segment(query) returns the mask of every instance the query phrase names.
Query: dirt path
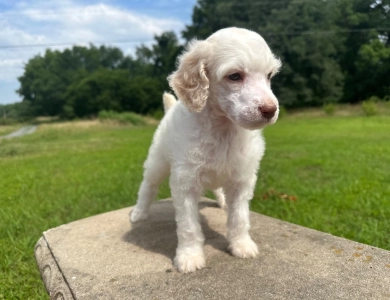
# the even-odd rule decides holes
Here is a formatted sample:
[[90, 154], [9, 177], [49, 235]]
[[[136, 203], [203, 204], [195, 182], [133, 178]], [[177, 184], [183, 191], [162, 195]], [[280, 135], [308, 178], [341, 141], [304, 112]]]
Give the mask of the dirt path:
[[3, 139], [18, 137], [33, 133], [36, 130], [37, 126], [33, 125], [29, 125], [31, 126], [25, 126], [20, 129], [9, 134], [8, 135], [0, 136], [0, 140]]

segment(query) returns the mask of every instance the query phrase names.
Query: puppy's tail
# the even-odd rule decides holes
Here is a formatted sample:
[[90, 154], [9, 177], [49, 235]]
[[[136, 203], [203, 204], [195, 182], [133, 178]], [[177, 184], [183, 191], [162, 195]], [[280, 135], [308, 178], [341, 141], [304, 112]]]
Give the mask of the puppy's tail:
[[169, 109], [177, 103], [177, 101], [175, 97], [171, 94], [166, 92], [164, 92], [163, 97], [163, 102], [165, 115]]

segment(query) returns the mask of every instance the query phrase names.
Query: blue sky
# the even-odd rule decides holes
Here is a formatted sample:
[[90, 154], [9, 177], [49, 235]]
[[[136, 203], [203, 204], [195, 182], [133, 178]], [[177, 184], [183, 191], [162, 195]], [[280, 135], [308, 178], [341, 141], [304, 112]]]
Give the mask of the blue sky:
[[[91, 42], [98, 44], [102, 43], [118, 46], [127, 54], [132, 54], [136, 46], [142, 43], [149, 44], [153, 41], [153, 36], [167, 30], [173, 30], [179, 34], [191, 20], [192, 10], [197, 0], [103, 0], [99, 1], [53, 0], [0, 0], [0, 104], [16, 102], [22, 100], [14, 91], [20, 86], [17, 78], [23, 74], [23, 67], [26, 62], [35, 55], [44, 53], [47, 47], [34, 45], [60, 44], [62, 46], [54, 46], [49, 48], [61, 50], [74, 44], [85, 45]], [[115, 45], [114, 41], [127, 41]]]

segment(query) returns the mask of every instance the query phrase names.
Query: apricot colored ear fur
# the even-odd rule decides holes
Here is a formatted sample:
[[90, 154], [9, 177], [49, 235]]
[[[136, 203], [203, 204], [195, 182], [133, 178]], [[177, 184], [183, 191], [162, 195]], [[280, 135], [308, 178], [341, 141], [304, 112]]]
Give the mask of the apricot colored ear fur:
[[179, 57], [178, 64], [178, 69], [168, 77], [169, 84], [179, 98], [187, 107], [190, 111], [197, 112], [202, 111], [206, 104], [209, 93], [209, 80], [207, 77], [205, 65], [205, 61], [202, 57], [206, 54], [207, 42], [194, 40], [190, 43], [186, 52]]

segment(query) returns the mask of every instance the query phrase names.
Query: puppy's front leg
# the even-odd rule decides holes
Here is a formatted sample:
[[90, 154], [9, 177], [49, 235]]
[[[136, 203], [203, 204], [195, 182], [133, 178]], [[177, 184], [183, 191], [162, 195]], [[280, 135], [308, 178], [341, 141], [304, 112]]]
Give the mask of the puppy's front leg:
[[227, 237], [229, 242], [229, 246], [228, 248], [232, 255], [242, 258], [247, 258], [254, 257], [258, 254], [258, 250], [257, 246], [251, 238], [249, 234], [250, 225], [249, 216], [249, 202], [253, 195], [253, 190], [256, 179], [256, 177], [248, 182], [231, 182], [225, 187], [228, 215], [228, 232]]
[[174, 260], [174, 264], [179, 271], [185, 273], [192, 272], [205, 266], [205, 260], [203, 250], [204, 236], [202, 232], [199, 220], [198, 204], [201, 192], [194, 188], [184, 188], [189, 182], [179, 182], [182, 180], [174, 180], [175, 176], [171, 176], [170, 183], [173, 202], [175, 210], [175, 217], [177, 225], [178, 246], [176, 250], [176, 256]]

